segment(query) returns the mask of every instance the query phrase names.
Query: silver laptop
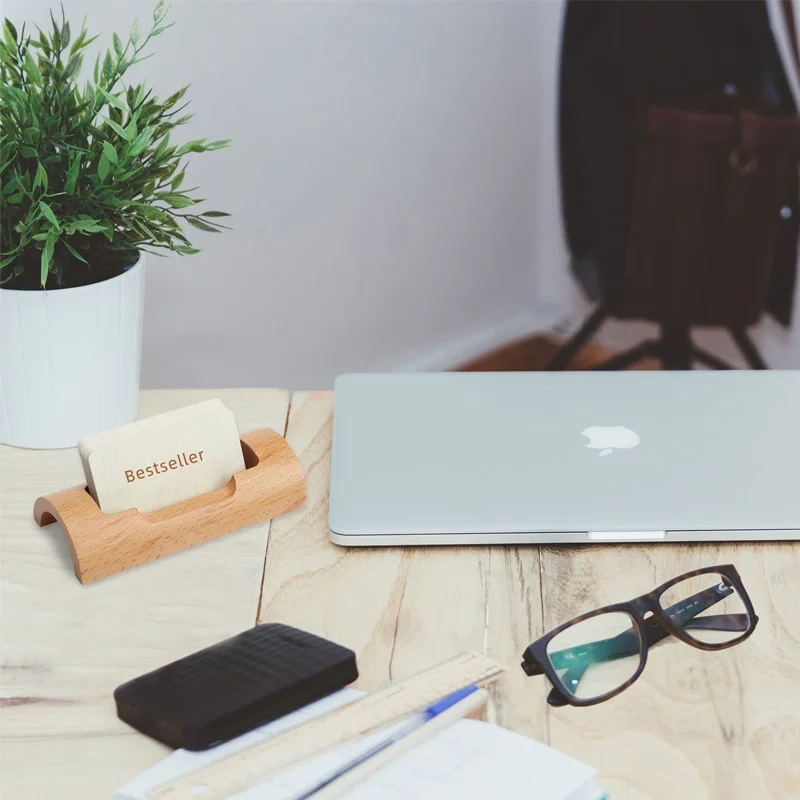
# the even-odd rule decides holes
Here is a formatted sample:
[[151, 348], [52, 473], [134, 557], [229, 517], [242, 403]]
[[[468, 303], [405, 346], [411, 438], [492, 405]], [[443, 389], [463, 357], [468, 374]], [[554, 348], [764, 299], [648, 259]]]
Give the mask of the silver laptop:
[[800, 539], [800, 371], [352, 374], [338, 377], [335, 387], [329, 517], [330, 537], [337, 544], [351, 546], [620, 542]]

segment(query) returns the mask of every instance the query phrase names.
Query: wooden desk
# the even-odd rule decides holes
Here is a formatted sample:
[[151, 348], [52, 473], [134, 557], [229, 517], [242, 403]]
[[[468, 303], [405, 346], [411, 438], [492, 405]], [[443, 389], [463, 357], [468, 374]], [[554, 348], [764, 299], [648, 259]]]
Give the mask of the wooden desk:
[[[800, 547], [797, 543], [748, 545], [449, 548], [350, 550], [334, 547], [326, 537], [332, 394], [294, 394], [264, 389], [202, 392], [143, 392], [140, 405], [143, 416], [217, 395], [236, 412], [241, 430], [262, 426], [283, 430], [289, 412], [287, 436], [303, 463], [310, 495], [305, 509], [192, 550], [85, 587], [74, 578], [66, 544], [55, 526], [38, 530], [30, 514], [37, 495], [81, 481], [77, 452], [0, 449], [3, 677], [0, 795], [9, 800], [104, 800], [119, 785], [160, 758], [167, 750], [126, 727], [115, 718], [111, 692], [122, 681], [261, 621], [284, 621], [336, 640], [358, 651], [362, 689], [376, 688], [465, 649], [483, 650], [508, 664], [511, 674], [493, 689], [488, 717], [595, 765], [613, 800], [747, 800], [800, 798]], [[676, 574], [702, 565], [736, 563], [761, 619], [755, 635], [739, 648], [708, 654], [675, 642], [657, 648], [639, 682], [617, 699], [589, 709], [547, 707], [545, 679], [525, 677], [518, 665], [522, 649], [545, 630], [584, 610], [638, 595]]]

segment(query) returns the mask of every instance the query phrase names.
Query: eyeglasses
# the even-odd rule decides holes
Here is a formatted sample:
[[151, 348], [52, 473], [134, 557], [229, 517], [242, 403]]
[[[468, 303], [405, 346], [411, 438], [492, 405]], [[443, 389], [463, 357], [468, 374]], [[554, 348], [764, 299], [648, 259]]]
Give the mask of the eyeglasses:
[[607, 606], [582, 615], [559, 626], [534, 642], [524, 651], [522, 667], [528, 676], [545, 674], [554, 687], [547, 698], [550, 706], [588, 706], [608, 700], [633, 684], [645, 668], [649, 649], [671, 635], [701, 650], [721, 650], [742, 642], [754, 632], [758, 619], [737, 570], [731, 565], [721, 565], [688, 572], [631, 601]]

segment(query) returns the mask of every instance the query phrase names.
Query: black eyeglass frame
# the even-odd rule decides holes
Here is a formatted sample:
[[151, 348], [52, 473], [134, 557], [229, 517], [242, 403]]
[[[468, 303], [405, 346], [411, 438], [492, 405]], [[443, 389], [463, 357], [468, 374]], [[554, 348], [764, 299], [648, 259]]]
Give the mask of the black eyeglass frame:
[[[583, 614], [560, 625], [533, 642], [524, 652], [522, 667], [528, 676], [545, 675], [554, 688], [548, 697], [548, 703], [553, 706], [570, 705], [580, 707], [595, 705], [615, 697], [634, 683], [646, 668], [648, 648], [670, 635], [696, 648], [708, 651], [722, 650], [737, 645], [751, 636], [755, 629], [758, 621], [754, 608], [735, 566], [728, 564], [702, 568], [679, 575], [650, 592], [628, 601], [609, 605]], [[639, 643], [639, 666], [633, 675], [619, 687], [605, 694], [589, 698], [579, 698], [568, 691], [559, 677], [548, 656], [547, 650], [549, 642], [560, 633], [578, 623], [610, 612], [622, 612], [631, 617]], [[660, 603], [662, 594], [675, 585], [693, 577], [710, 573], [720, 575], [730, 580], [746, 608], [750, 625], [741, 635], [725, 642], [713, 644], [700, 641], [687, 634], [683, 628], [675, 625]], [[645, 618], [646, 614], [651, 612], [653, 616]]]

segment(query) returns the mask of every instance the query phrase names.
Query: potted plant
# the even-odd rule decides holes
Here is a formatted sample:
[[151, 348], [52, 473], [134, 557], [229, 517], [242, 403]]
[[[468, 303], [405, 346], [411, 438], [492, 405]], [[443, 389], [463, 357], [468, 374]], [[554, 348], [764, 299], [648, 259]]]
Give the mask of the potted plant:
[[52, 29], [33, 38], [5, 19], [0, 44], [0, 187], [2, 203], [0, 265], [0, 442], [25, 447], [50, 448], [74, 446], [82, 436], [131, 421], [137, 410], [145, 254], [167, 250], [183, 255], [196, 253], [184, 231], [184, 223], [209, 233], [221, 230], [220, 211], [197, 212], [196, 188], [185, 188], [186, 155], [224, 148], [230, 140], [172, 143], [173, 134], [192, 117], [184, 112], [186, 86], [162, 101], [146, 85], [126, 82], [129, 69], [144, 58], [147, 45], [170, 26], [163, 0], [156, 5], [146, 33], [135, 20], [125, 41], [115, 32], [111, 47], [97, 57], [91, 77], [79, 86], [83, 56], [92, 41], [85, 26], [74, 36], [62, 10], [60, 24], [51, 15]]

